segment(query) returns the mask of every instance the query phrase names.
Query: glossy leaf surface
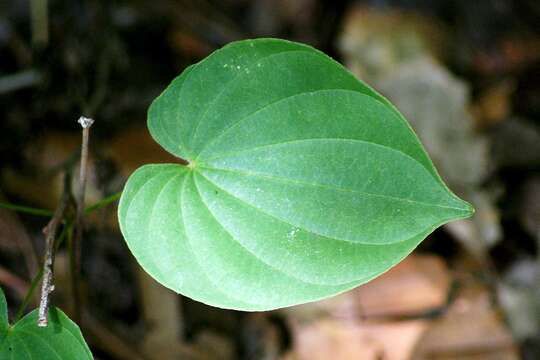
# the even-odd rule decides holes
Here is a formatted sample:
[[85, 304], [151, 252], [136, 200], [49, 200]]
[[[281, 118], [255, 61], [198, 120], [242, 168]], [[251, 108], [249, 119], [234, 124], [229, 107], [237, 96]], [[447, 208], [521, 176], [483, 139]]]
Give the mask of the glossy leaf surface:
[[61, 310], [55, 308], [49, 311], [49, 325], [45, 327], [37, 327], [37, 321], [38, 313], [37, 309], [28, 314], [12, 326], [8, 324], [8, 318], [6, 300], [0, 288], [0, 360], [29, 360], [38, 359], [42, 360], [75, 359], [94, 359], [77, 325], [70, 320]]
[[149, 111], [148, 126], [154, 139], [173, 155], [189, 160], [189, 167], [173, 164], [143, 166], [130, 177], [124, 189], [119, 208], [119, 223], [128, 245], [142, 267], [160, 283], [184, 295], [213, 306], [245, 310], [267, 310], [325, 298], [364, 283], [386, 271], [406, 256], [435, 228], [451, 220], [471, 216], [472, 207], [448, 191], [408, 123], [388, 101], [327, 56], [309, 46], [276, 39], [258, 39], [232, 43], [185, 70], [152, 104]]

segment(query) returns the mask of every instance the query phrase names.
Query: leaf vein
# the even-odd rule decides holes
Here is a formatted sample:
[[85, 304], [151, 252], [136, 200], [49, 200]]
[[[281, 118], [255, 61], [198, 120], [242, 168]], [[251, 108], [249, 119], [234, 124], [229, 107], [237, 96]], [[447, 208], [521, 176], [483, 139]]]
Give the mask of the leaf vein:
[[243, 300], [238, 298], [231, 294], [216, 283], [209, 275], [205, 270], [205, 268], [200, 261], [193, 248], [191, 244], [191, 238], [188, 234], [186, 228], [186, 224], [184, 216], [185, 212], [185, 198], [184, 194], [187, 186], [187, 180], [188, 176], [186, 176], [180, 190], [180, 206], [181, 210], [180, 219], [182, 223], [186, 240], [187, 245], [193, 256], [194, 260], [202, 271], [200, 275], [205, 277], [209, 283], [213, 285], [215, 290], [223, 294], [228, 297], [246, 303], [246, 304], [256, 306], [261, 304], [248, 303]]
[[[258, 207], [244, 200], [223, 187], [218, 184], [204, 174], [203, 172], [199, 172], [203, 177], [215, 186], [239, 201], [244, 204], [252, 208], [265, 215], [273, 218], [286, 224], [300, 229], [310, 234], [326, 238], [329, 238], [325, 235], [321, 234], [305, 228], [296, 224], [291, 223], [286, 220], [269, 213]], [[334, 240], [348, 243], [353, 244], [363, 244], [360, 242], [356, 242], [344, 239], [335, 238]]]
[[[259, 113], [264, 111], [270, 107], [294, 98], [309, 94], [315, 94], [323, 92], [336, 91], [342, 91], [358, 93], [358, 91], [342, 89], [340, 88], [335, 88], [331, 89], [321, 89], [313, 91], [304, 91], [284, 97], [269, 103], [258, 109], [246, 115], [235, 122], [234, 122], [215, 137], [211, 140], [209, 142], [199, 153], [198, 158], [202, 153], [213, 145], [235, 127], [245, 121], [249, 120], [253, 116]], [[215, 158], [210, 158], [205, 160], [208, 160], [216, 159]], [[216, 158], [220, 158], [222, 156], [216, 157]]]
[[19, 329], [18, 332], [21, 333], [23, 333], [32, 336], [36, 338], [41, 342], [46, 345], [46, 347], [50, 349], [55, 356], [60, 360], [62, 360], [62, 358], [54, 348], [50, 345], [43, 339], [39, 336], [38, 335], [31, 332], [26, 331], [22, 330]]
[[323, 284], [319, 284], [306, 281], [292, 274], [290, 274], [266, 262], [247, 247], [243, 245], [241, 241], [237, 239], [234, 235], [230, 233], [228, 229], [222, 224], [220, 222], [208, 205], [201, 193], [198, 183], [194, 176], [195, 181], [194, 182], [196, 186], [201, 201], [207, 209], [210, 214], [224, 231], [243, 249], [259, 262], [274, 271], [281, 274], [299, 281], [306, 284], [313, 285], [322, 286], [326, 286]]
[[[207, 105], [202, 115], [198, 117], [196, 125], [194, 130], [190, 137], [192, 141], [196, 138], [198, 130], [201, 124], [208, 112], [212, 107], [225, 93], [229, 88], [227, 85], [237, 80], [241, 76], [245, 74], [242, 72], [238, 72], [235, 76], [226, 83], [220, 91]], [[305, 52], [310, 52], [306, 50], [284, 50], [286, 51], [281, 51], [277, 53], [273, 53], [269, 55], [261, 57], [256, 61], [260, 62], [272, 57], [277, 56], [284, 53]], [[246, 66], [251, 67], [251, 68], [255, 66], [255, 63], [252, 63]]]

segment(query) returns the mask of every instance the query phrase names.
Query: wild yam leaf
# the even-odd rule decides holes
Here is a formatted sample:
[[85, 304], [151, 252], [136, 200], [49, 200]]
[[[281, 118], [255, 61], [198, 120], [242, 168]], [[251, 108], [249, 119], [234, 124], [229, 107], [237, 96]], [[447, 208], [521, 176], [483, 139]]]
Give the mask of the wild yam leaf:
[[170, 152], [189, 161], [188, 167], [175, 164], [142, 166], [129, 178], [121, 199], [119, 210], [120, 227], [131, 251], [146, 271], [162, 284], [184, 295], [214, 306], [244, 310], [267, 310], [321, 299], [357, 286], [379, 275], [400, 261], [437, 227], [452, 220], [471, 216], [472, 208], [449, 191], [440, 178], [408, 123], [388, 101], [327, 56], [309, 46], [276, 39], [258, 39], [232, 43], [187, 69], [154, 101], [149, 110], [148, 126], [154, 139]]
[[15, 359], [20, 360], [43, 359], [93, 359], [92, 355], [82, 335], [78, 326], [74, 323], [60, 310], [56, 308], [50, 309], [48, 315], [49, 323], [47, 327], [38, 327], [37, 324], [38, 313], [37, 309], [28, 314], [16, 323], [12, 325], [8, 325], [7, 312], [7, 308], [4, 294], [0, 288], [0, 360]]

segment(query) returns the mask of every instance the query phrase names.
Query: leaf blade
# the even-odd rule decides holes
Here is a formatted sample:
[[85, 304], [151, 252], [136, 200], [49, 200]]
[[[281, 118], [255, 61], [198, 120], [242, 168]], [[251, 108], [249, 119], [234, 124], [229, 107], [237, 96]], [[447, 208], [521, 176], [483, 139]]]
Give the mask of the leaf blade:
[[306, 45], [273, 39], [239, 41], [226, 46], [185, 71], [151, 104], [148, 122], [151, 134], [166, 150], [189, 161], [188, 168], [177, 165], [148, 165], [136, 171], [127, 182], [119, 206], [120, 227], [130, 249], [143, 268], [162, 284], [189, 297], [214, 306], [244, 310], [267, 310], [320, 299], [345, 291], [380, 275], [401, 260], [437, 227], [451, 220], [469, 216], [474, 210], [446, 187], [410, 126], [399, 112], [383, 97], [324, 54]]

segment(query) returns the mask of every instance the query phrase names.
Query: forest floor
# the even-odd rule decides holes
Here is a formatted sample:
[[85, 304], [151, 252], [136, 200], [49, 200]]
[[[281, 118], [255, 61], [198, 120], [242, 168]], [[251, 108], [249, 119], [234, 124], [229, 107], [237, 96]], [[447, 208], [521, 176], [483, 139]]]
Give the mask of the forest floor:
[[[49, 2], [48, 12], [31, 15], [28, 2], [8, 1], [0, 5], [0, 202], [54, 210], [63, 191], [62, 172], [77, 172], [81, 133], [77, 120], [82, 114], [96, 119], [90, 135], [90, 152], [86, 202], [90, 205], [120, 191], [129, 175], [142, 164], [172, 161], [150, 137], [145, 124], [148, 105], [180, 71], [232, 40], [259, 37], [278, 37], [308, 43], [331, 55], [387, 97], [407, 116], [449, 187], [476, 207], [476, 216], [438, 229], [406, 260], [373, 282], [328, 300], [266, 313], [245, 313], [212, 308], [172, 293], [151, 280], [136, 264], [118, 230], [115, 202], [87, 216], [82, 246], [83, 332], [97, 359], [367, 359], [540, 359], [540, 26], [540, 7], [535, 0], [513, 1], [338, 1], [246, 0], [206, 1], [141, 0], [126, 2]], [[0, 286], [5, 290], [12, 315], [22, 301], [42, 257], [47, 217], [0, 208]], [[70, 302], [67, 249], [63, 246], [56, 255], [54, 305], [69, 307]]]

